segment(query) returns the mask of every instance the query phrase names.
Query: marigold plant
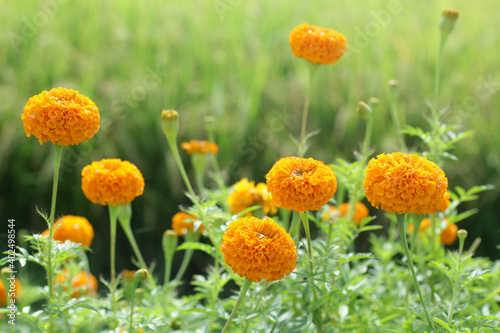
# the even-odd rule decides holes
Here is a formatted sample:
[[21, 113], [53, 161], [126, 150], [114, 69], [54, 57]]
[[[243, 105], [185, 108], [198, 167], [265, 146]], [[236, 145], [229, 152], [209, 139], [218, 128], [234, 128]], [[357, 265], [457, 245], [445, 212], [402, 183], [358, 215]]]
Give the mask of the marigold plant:
[[455, 223], [451, 223], [447, 225], [447, 227], [441, 232], [440, 239], [441, 243], [445, 245], [452, 245], [455, 241], [457, 238], [458, 227]]
[[[349, 208], [349, 203], [342, 203], [339, 207], [331, 206], [327, 212], [326, 210], [322, 217], [322, 221], [324, 222], [328, 220], [332, 220], [338, 217], [344, 217], [347, 215]], [[355, 207], [352, 218], [352, 221], [358, 226], [360, 225], [363, 219], [369, 216], [369, 211], [367, 207], [361, 202], [356, 202]]]
[[[188, 231], [193, 232], [194, 230], [194, 222], [192, 221], [185, 221], [190, 219], [194, 220], [198, 220], [198, 217], [195, 216], [184, 212], [177, 212], [172, 218], [172, 229], [180, 236], [182, 236], [188, 232]], [[200, 225], [196, 231], [201, 234], [204, 230], [204, 226]]]
[[[233, 185], [233, 190], [228, 197], [227, 200], [230, 210], [233, 214], [237, 214], [252, 206], [258, 205], [262, 206], [264, 215], [277, 213], [277, 208], [272, 200], [272, 195], [267, 190], [267, 185], [264, 183], [259, 183], [255, 186], [255, 181], [250, 181], [246, 178], [244, 178]], [[247, 215], [248, 216], [252, 215], [251, 211]]]
[[427, 158], [411, 154], [398, 153], [379, 155], [371, 160], [367, 167], [363, 185], [367, 199], [373, 206], [387, 211], [391, 213], [395, 212], [399, 214], [407, 213], [428, 214], [435, 213], [440, 206], [447, 189], [448, 182], [444, 172], [434, 163], [427, 160]]
[[270, 281], [276, 281], [291, 273], [295, 269], [297, 256], [296, 247], [290, 235], [280, 226], [270, 218], [260, 219], [253, 217], [244, 217], [230, 223], [226, 232], [224, 233], [221, 245], [221, 251], [227, 264], [232, 268], [234, 272], [250, 281], [259, 282], [263, 279]]
[[118, 204], [131, 202], [137, 196], [142, 195], [145, 185], [143, 176], [137, 167], [133, 164], [127, 161], [123, 161], [119, 159], [105, 159], [93, 162], [82, 170], [82, 189], [85, 195], [90, 201], [103, 205], [109, 205], [114, 206]]
[[209, 152], [213, 153], [214, 154], [218, 154], [218, 146], [216, 143], [204, 140], [202, 141], [196, 140], [192, 140], [190, 141], [181, 143], [181, 148], [187, 151], [188, 154], [199, 153], [205, 154]]
[[272, 200], [277, 206], [299, 212], [304, 212], [310, 210], [319, 210], [332, 198], [337, 189], [337, 182], [335, 174], [332, 168], [319, 161], [310, 158], [286, 157], [277, 161], [266, 176], [268, 190], [272, 195]]
[[315, 64], [330, 64], [339, 60], [343, 55], [345, 53], [347, 40], [344, 35], [343, 35], [337, 31], [303, 23], [303, 24], [294, 28], [290, 34], [289, 39], [292, 54]]
[[[98, 284], [97, 280], [93, 274], [87, 272], [82, 270], [75, 275], [71, 280], [71, 288], [73, 292], [71, 295], [71, 298], [78, 298], [84, 295], [88, 296], [96, 293], [98, 288]], [[70, 273], [67, 268], [63, 268], [61, 273], [57, 275], [55, 283], [58, 284], [63, 284], [70, 277]]]
[[99, 111], [95, 104], [88, 98], [71, 89], [59, 88], [53, 88], [52, 90], [43, 92], [30, 98], [24, 108], [23, 114], [21, 116], [26, 134], [29, 138], [32, 135], [39, 139], [40, 145], [44, 142], [50, 142], [60, 145], [74, 145], [91, 139], [98, 130], [100, 118]]
[[[63, 242], [69, 240], [74, 243], [80, 243], [83, 245], [90, 247], [91, 244], [94, 237], [94, 230], [91, 224], [85, 217], [69, 215], [66, 215], [55, 221], [53, 239]], [[49, 230], [47, 229], [41, 234], [44, 236], [49, 236]]]

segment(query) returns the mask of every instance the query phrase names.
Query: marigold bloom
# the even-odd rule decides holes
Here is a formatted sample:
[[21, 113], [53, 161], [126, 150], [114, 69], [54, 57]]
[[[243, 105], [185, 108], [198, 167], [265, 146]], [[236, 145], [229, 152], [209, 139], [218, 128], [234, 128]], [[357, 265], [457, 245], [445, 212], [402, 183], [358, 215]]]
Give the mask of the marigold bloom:
[[[9, 285], [6, 289], [1, 279], [0, 280], [0, 307], [2, 307], [6, 306], [7, 298], [7, 291], [10, 295], [11, 291], [11, 289]], [[15, 300], [18, 300], [22, 295], [22, 286], [20, 282], [17, 278], [15, 278], [14, 283], [14, 293], [11, 298]]]
[[277, 161], [266, 176], [268, 190], [272, 195], [273, 202], [278, 206], [287, 209], [291, 209], [301, 213], [310, 210], [319, 210], [332, 198], [337, 189], [337, 180], [332, 168], [319, 161], [310, 158], [286, 157]]
[[330, 64], [339, 60], [343, 55], [345, 53], [347, 40], [344, 35], [343, 35], [337, 31], [303, 23], [303, 24], [296, 27], [294, 29], [290, 34], [289, 39], [292, 54], [296, 56], [304, 59], [312, 63], [319, 64]]
[[[430, 218], [424, 218], [421, 222], [418, 233], [422, 233], [426, 231], [431, 225], [431, 221]], [[414, 227], [413, 223], [410, 223], [408, 227], [408, 231], [409, 233], [413, 233], [414, 231]]]
[[442, 212], [443, 212], [447, 209], [450, 204], [450, 200], [451, 196], [449, 192], [446, 192], [441, 202], [440, 206], [438, 210]]
[[42, 144], [49, 141], [55, 144], [62, 145], [74, 145], [91, 139], [98, 130], [100, 118], [98, 108], [90, 99], [76, 91], [70, 89], [60, 88], [55, 88], [51, 90], [43, 92], [30, 98], [24, 108], [23, 114], [21, 116], [26, 134], [29, 138], [32, 134], [39, 139], [41, 145]]
[[[194, 229], [194, 222], [192, 221], [185, 221], [189, 219], [196, 220], [199, 218], [195, 216], [184, 212], [177, 212], [172, 218], [172, 229], [180, 236], [181, 236], [185, 235], [188, 231], [193, 233]], [[202, 233], [204, 230], [204, 226], [202, 225], [201, 224], [197, 230], [198, 233]]]
[[[84, 295], [84, 294], [88, 296], [97, 292], [98, 286], [97, 280], [93, 274], [87, 272], [82, 270], [76, 275], [71, 279], [71, 288], [73, 292], [70, 298], [78, 298]], [[67, 268], [63, 268], [61, 273], [57, 274], [55, 284], [62, 284], [70, 277], [70, 273]], [[64, 286], [62, 290], [65, 290]]]
[[440, 238], [441, 243], [445, 245], [452, 245], [455, 241], [457, 239], [457, 235], [458, 229], [457, 225], [453, 223], [450, 223], [442, 232]]
[[90, 201], [103, 205], [109, 205], [114, 206], [121, 203], [129, 203], [136, 197], [143, 193], [145, 183], [142, 174], [135, 165], [127, 161], [122, 161], [119, 159], [104, 159], [100, 161], [95, 161], [85, 167], [82, 171], [82, 189], [85, 195]]
[[184, 142], [181, 144], [181, 148], [187, 151], [188, 154], [199, 153], [205, 154], [209, 152], [210, 152], [214, 154], [218, 154], [218, 146], [216, 143], [204, 140], [202, 141], [196, 140], [192, 140], [188, 142]]
[[[55, 222], [54, 226], [53, 239], [63, 242], [69, 240], [74, 243], [80, 243], [83, 245], [90, 247], [91, 244], [94, 237], [94, 231], [92, 226], [86, 218], [78, 216], [67, 215], [60, 218]], [[42, 236], [49, 236], [49, 231], [47, 228], [42, 234]]]
[[367, 199], [373, 206], [387, 211], [391, 213], [395, 212], [399, 214], [407, 213], [428, 214], [435, 213], [440, 206], [441, 202], [446, 191], [448, 183], [444, 173], [437, 165], [426, 158], [410, 154], [394, 153], [389, 155], [383, 154], [379, 155], [371, 160], [367, 167], [363, 185]]
[[123, 279], [129, 282], [133, 282], [135, 277], [136, 270], [129, 270], [125, 269], [122, 271], [122, 275]]
[[[249, 182], [247, 178], [244, 178], [233, 185], [233, 190], [228, 197], [227, 200], [230, 210], [233, 214], [237, 214], [250, 207], [257, 205], [263, 206], [262, 207], [264, 215], [277, 213], [277, 208], [272, 200], [272, 195], [267, 190], [267, 185], [264, 183], [258, 183], [256, 186], [254, 181]], [[246, 216], [252, 216], [251, 211]]]
[[267, 216], [264, 220], [253, 217], [244, 217], [230, 223], [226, 232], [224, 233], [221, 245], [221, 251], [227, 264], [232, 267], [233, 271], [240, 276], [245, 277], [250, 281], [259, 282], [263, 279], [270, 281], [276, 281], [291, 273], [295, 269], [297, 256], [296, 247], [290, 235], [280, 226]]
[[[342, 203], [338, 208], [334, 206], [330, 207], [329, 211], [325, 212], [322, 217], [323, 223], [327, 220], [332, 220], [339, 216], [344, 218], [347, 214], [349, 209], [349, 203]], [[359, 226], [364, 218], [368, 217], [369, 213], [368, 209], [362, 202], [357, 202], [355, 205], [355, 209], [352, 218], [353, 223]]]

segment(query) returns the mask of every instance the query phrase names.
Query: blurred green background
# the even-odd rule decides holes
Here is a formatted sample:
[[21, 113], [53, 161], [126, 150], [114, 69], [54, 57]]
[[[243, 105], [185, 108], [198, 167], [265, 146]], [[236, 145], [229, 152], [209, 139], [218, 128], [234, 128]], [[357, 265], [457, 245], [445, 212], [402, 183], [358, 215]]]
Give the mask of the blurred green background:
[[[161, 129], [160, 114], [162, 109], [174, 109], [180, 112], [180, 141], [206, 138], [202, 117], [215, 115], [220, 164], [225, 170], [231, 184], [243, 177], [264, 181], [265, 174], [279, 157], [296, 154], [288, 134], [298, 136], [308, 64], [290, 53], [287, 36], [295, 26], [304, 22], [338, 30], [348, 38], [347, 54], [336, 64], [320, 67], [313, 88], [308, 130], [321, 129], [320, 135], [313, 137], [308, 155], [329, 163], [340, 157], [352, 161], [364, 134], [364, 124], [355, 112], [358, 101], [378, 96], [380, 103], [372, 143], [376, 153], [398, 151], [396, 135], [388, 107], [388, 79], [400, 81], [399, 111], [406, 124], [428, 128], [424, 116], [429, 110], [425, 103], [431, 98], [438, 41], [438, 24], [442, 8], [459, 8], [460, 17], [444, 51], [441, 106], [449, 105], [446, 121], [474, 131], [474, 137], [461, 142], [454, 152], [460, 162], [447, 161], [443, 166], [452, 189], [457, 185], [467, 188], [480, 183], [499, 186], [500, 144], [500, 95], [499, 50], [500, 2], [493, 0], [473, 1], [276, 1], [213, 0], [185, 1], [142, 1], [104, 0], [97, 2], [61, 0], [32, 1], [4, 1], [0, 13], [0, 209], [5, 227], [0, 230], [0, 249], [4, 251], [8, 218], [15, 218], [17, 231], [42, 232], [46, 227], [34, 208], [50, 209], [53, 149], [51, 144], [40, 145], [35, 137], [26, 138], [20, 116], [27, 101], [31, 96], [58, 86], [75, 89], [92, 99], [100, 109], [101, 129], [91, 141], [64, 149], [56, 215], [71, 214], [85, 216], [92, 222], [96, 233], [90, 256], [91, 269], [95, 274], [108, 273], [109, 226], [107, 208], [87, 201], [80, 188], [80, 172], [85, 165], [103, 158], [124, 158], [138, 166], [147, 181], [144, 194], [133, 202], [133, 228], [146, 260], [162, 263], [161, 234], [171, 225], [171, 218], [181, 204], [187, 204], [182, 183]], [[479, 208], [478, 214], [460, 223], [460, 227], [469, 230], [468, 244], [478, 236], [483, 240], [476, 254], [499, 258], [499, 192], [494, 190], [480, 194], [480, 200], [466, 204], [462, 209]], [[117, 270], [132, 268], [130, 247], [119, 227]], [[205, 264], [201, 255], [195, 257], [201, 271]], [[190, 170], [189, 156], [182, 154]]]

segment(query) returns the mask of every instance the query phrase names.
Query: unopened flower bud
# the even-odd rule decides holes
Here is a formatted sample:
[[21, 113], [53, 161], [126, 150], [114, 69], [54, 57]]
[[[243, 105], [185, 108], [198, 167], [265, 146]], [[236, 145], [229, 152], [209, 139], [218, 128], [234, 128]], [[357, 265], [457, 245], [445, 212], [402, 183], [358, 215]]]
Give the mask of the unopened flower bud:
[[357, 110], [358, 114], [359, 114], [366, 119], [368, 119], [372, 111], [369, 105], [362, 101], [361, 100], [358, 104]]
[[448, 34], [452, 32], [454, 29], [457, 20], [459, 15], [459, 11], [454, 9], [443, 9], [441, 19], [439, 23], [439, 27], [440, 31], [444, 34]]
[[466, 238], [468, 234], [469, 233], [465, 230], [463, 229], [459, 229], [461, 230], [458, 230], [457, 235], [460, 240], [461, 238], [461, 240]]
[[380, 102], [379, 98], [375, 97], [370, 97], [368, 103], [370, 106], [375, 107], [373, 106], [378, 106]]
[[167, 138], [171, 137], [175, 138], [176, 137], [179, 130], [179, 115], [177, 111], [173, 110], [163, 110], [161, 115], [163, 124], [163, 130]]
[[136, 282], [141, 282], [147, 279], [149, 274], [147, 270], [145, 269], [140, 269], [135, 272], [134, 278]]
[[170, 257], [175, 253], [178, 243], [178, 235], [176, 231], [172, 230], [166, 230], [163, 235], [162, 241], [162, 245], [164, 253]]

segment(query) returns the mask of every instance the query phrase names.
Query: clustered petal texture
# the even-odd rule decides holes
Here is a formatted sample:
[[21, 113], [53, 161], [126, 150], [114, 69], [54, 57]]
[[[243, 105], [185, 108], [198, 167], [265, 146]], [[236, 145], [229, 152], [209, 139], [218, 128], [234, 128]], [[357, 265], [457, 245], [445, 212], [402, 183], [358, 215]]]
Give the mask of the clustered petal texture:
[[[191, 219], [194, 220], [198, 220], [198, 217], [184, 212], [177, 212], [172, 218], [172, 224], [171, 228], [180, 236], [185, 235], [188, 231], [193, 233], [194, 229], [194, 221], [186, 221]], [[196, 232], [201, 233], [204, 231], [204, 226], [200, 225], [196, 231]]]
[[[228, 197], [227, 200], [230, 210], [233, 214], [237, 214], [250, 207], [257, 205], [263, 206], [262, 207], [264, 215], [277, 213], [277, 208], [272, 200], [272, 195], [267, 190], [267, 185], [264, 183], [258, 183], [256, 186], [254, 181], [249, 182], [247, 178], [244, 178], [233, 185], [233, 190]], [[247, 216], [252, 215], [251, 211]]]
[[333, 169], [322, 162], [311, 158], [305, 159], [292, 156], [280, 159], [272, 168], [266, 176], [268, 188], [268, 190], [272, 195], [273, 202], [278, 206], [287, 209], [303, 212], [310, 210], [319, 210], [332, 198], [337, 189], [337, 181]]
[[206, 141], [192, 140], [188, 142], [184, 142], [181, 144], [181, 148], [187, 151], [188, 154], [199, 153], [205, 154], [208, 152], [210, 152], [214, 154], [218, 154], [218, 146], [216, 143], [208, 141]]
[[315, 64], [330, 64], [339, 60], [343, 55], [345, 53], [347, 40], [344, 35], [343, 35], [337, 31], [303, 23], [303, 24], [296, 27], [294, 29], [290, 34], [289, 39], [292, 54]]
[[441, 204], [447, 188], [448, 182], [444, 172], [434, 163], [427, 160], [427, 158], [411, 154], [398, 153], [389, 154], [382, 154], [371, 160], [367, 167], [363, 185], [367, 199], [375, 207], [380, 208], [391, 213], [395, 212], [399, 214], [407, 213], [428, 214], [435, 213]]
[[109, 205], [114, 206], [121, 203], [129, 203], [137, 196], [142, 195], [145, 185], [143, 177], [138, 168], [133, 164], [127, 161], [123, 161], [119, 159], [104, 159], [100, 161], [95, 161], [85, 167], [82, 171], [82, 189], [85, 195], [90, 201], [103, 205]]
[[[63, 242], [69, 240], [74, 243], [80, 243], [83, 245], [90, 247], [91, 244], [94, 237], [94, 230], [92, 226], [86, 218], [79, 216], [66, 215], [56, 220], [54, 226], [53, 239]], [[49, 232], [48, 229], [41, 234], [48, 236]]]
[[295, 269], [297, 256], [296, 247], [290, 235], [280, 226], [270, 218], [260, 219], [253, 217], [244, 217], [230, 223], [226, 232], [224, 233], [221, 245], [221, 251], [227, 264], [232, 268], [234, 272], [240, 276], [245, 277], [250, 281], [259, 282], [263, 279], [270, 281], [276, 281], [291, 273]]
[[24, 108], [23, 114], [21, 116], [26, 134], [29, 138], [32, 135], [39, 139], [40, 144], [50, 141], [59, 145], [74, 145], [91, 139], [98, 130], [100, 118], [98, 109], [94, 103], [90, 99], [76, 91], [70, 89], [60, 88], [53, 88], [52, 90], [43, 92], [30, 98]]

